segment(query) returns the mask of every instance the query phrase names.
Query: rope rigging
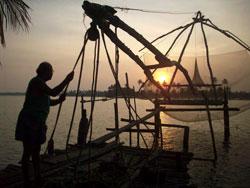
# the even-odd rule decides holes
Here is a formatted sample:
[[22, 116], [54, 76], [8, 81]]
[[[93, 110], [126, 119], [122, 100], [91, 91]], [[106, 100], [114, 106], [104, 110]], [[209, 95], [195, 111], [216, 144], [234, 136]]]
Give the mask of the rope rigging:
[[[203, 35], [206, 51], [207, 64], [210, 75], [211, 84], [213, 88], [215, 98], [217, 98], [216, 90], [214, 81], [214, 77], [210, 63], [209, 56], [209, 51], [206, 36], [203, 25], [205, 25], [212, 28], [216, 30], [235, 41], [237, 43], [248, 51], [250, 51], [250, 49], [248, 45], [238, 37], [229, 31], [223, 30], [218, 27], [209, 19], [205, 19], [203, 15], [202, 15], [200, 11], [198, 11], [195, 18], [193, 18], [193, 22], [189, 23], [185, 25], [172, 30], [169, 32], [158, 37], [152, 41], [150, 42], [153, 43], [164, 37], [168, 36], [168, 35], [173, 33], [178, 30], [182, 29], [175, 38], [174, 40], [165, 54], [166, 57], [178, 39], [187, 28], [192, 27], [197, 23], [201, 23], [201, 30]], [[176, 74], [177, 69], [175, 70], [168, 88], [168, 92], [169, 92], [173, 83], [174, 78]], [[139, 91], [143, 88], [148, 81], [150, 79], [146, 78], [145, 82], [143, 82], [143, 83], [139, 89]], [[178, 63], [181, 63], [181, 59], [183, 55], [183, 52], [179, 57]], [[185, 50], [185, 46], [188, 42], [189, 39], [187, 39], [186, 43], [184, 46], [183, 50]], [[138, 51], [141, 51], [146, 48], [144, 46], [143, 48]], [[191, 35], [192, 31], [192, 28], [189, 34]], [[157, 69], [157, 68], [152, 72], [154, 73]], [[189, 35], [188, 38], [190, 37]]]
[[[48, 142], [47, 146], [45, 150], [45, 153], [49, 152], [47, 153], [51, 155], [52, 155], [54, 151], [54, 143], [53, 139], [58, 123], [61, 111], [62, 105], [64, 103], [60, 103], [59, 107], [57, 112], [56, 119], [52, 133]], [[85, 47], [86, 43], [84, 43], [82, 48], [80, 52], [76, 61], [72, 70], [74, 71], [80, 59], [84, 54]], [[67, 92], [67, 91], [69, 84], [68, 84], [65, 89], [63, 93], [66, 94]], [[86, 38], [87, 34], [86, 32], [84, 39], [85, 42], [86, 40]]]
[[[121, 88], [120, 82], [119, 81], [117, 77], [116, 78], [116, 73], [113, 66], [110, 56], [108, 52], [105, 40], [104, 34], [102, 31], [102, 38], [103, 42], [107, 57], [110, 68], [114, 78], [115, 78], [115, 79], [117, 83], [118, 88], [122, 95], [124, 99], [126, 105], [128, 109], [131, 108], [139, 120], [140, 119], [141, 119], [137, 113], [136, 112], [136, 111], [133, 106], [129, 104], [126, 96]], [[135, 120], [134, 116], [131, 114], [132, 119]], [[146, 127], [148, 130], [148, 126], [145, 124], [144, 124]], [[143, 136], [142, 138], [144, 139]], [[147, 146], [146, 143], [145, 145]]]
[[123, 7], [114, 7], [112, 8], [117, 9], [123, 11], [137, 11], [146, 13], [150, 13], [165, 14], [177, 15], [184, 14], [195, 14], [195, 12], [182, 12], [166, 11], [153, 10], [145, 9], [133, 8]]
[[[90, 102], [91, 100], [91, 107], [88, 124], [87, 126], [90, 127], [89, 142], [91, 142], [92, 138], [93, 117], [93, 113], [94, 109], [96, 92], [99, 66], [99, 56], [100, 50], [99, 33], [94, 23], [92, 23], [90, 28], [88, 30], [85, 35], [84, 46], [84, 51], [88, 40], [95, 41], [94, 53], [93, 68], [92, 84], [91, 91], [91, 97]], [[68, 133], [66, 145], [66, 155], [69, 162], [70, 159], [68, 152], [69, 140], [74, 120], [75, 112], [76, 109], [78, 96], [80, 88], [80, 84], [82, 79], [83, 66], [84, 60], [84, 53], [82, 54], [80, 72], [77, 89], [74, 107], [71, 121], [70, 126]], [[74, 176], [77, 181], [77, 175], [77, 168], [79, 163], [80, 157], [82, 153], [83, 145], [81, 145], [78, 157], [77, 158], [75, 165]], [[91, 155], [91, 147], [89, 147], [89, 158]], [[90, 162], [88, 165], [89, 173], [90, 171]]]
[[[126, 53], [144, 70], [147, 77], [147, 80], [143, 83], [139, 89], [139, 92], [149, 80], [157, 86], [156, 82], [152, 77], [157, 68], [152, 71], [148, 70], [141, 60], [124, 44], [120, 40], [117, 35], [117, 29], [119, 26], [125, 31], [125, 23], [119, 23], [119, 20], [111, 20], [110, 23], [115, 25], [115, 33], [108, 28], [110, 27], [102, 23], [98, 23], [101, 31], [101, 35], [104, 47], [110, 68], [116, 84], [116, 103], [118, 103], [117, 96], [117, 90], [119, 90], [129, 111], [129, 121], [141, 120], [141, 119], [136, 110], [136, 104], [134, 101], [134, 108], [131, 104], [128, 98], [123, 91], [118, 77], [119, 67], [118, 68], [119, 58], [119, 53], [118, 48], [122, 49]], [[88, 156], [91, 160], [91, 146], [93, 130], [93, 120], [96, 96], [99, 69], [100, 47], [100, 36], [97, 27], [97, 23], [94, 19], [90, 27], [85, 34], [82, 48], [73, 69], [75, 69], [80, 59], [81, 59], [80, 71], [73, 110], [67, 137], [66, 146], [66, 154], [68, 162], [72, 162], [69, 155], [69, 143], [74, 121], [82, 78], [84, 62], [85, 50], [88, 40], [95, 41], [92, 77], [90, 103], [91, 101], [88, 125], [90, 127], [89, 138]], [[161, 36], [149, 43], [147, 41], [147, 48], [151, 50], [152, 53], [156, 54], [160, 53], [150, 44], [176, 31], [181, 30], [165, 54], [166, 57], [178, 39], [184, 31], [190, 28], [188, 36], [182, 49], [179, 58], [177, 62], [172, 62], [167, 58], [159, 59], [163, 57], [156, 55], [157, 61], [164, 61], [169, 63], [168, 67], [175, 65], [175, 70], [166, 93], [169, 94], [175, 78], [177, 71], [181, 70], [189, 84], [191, 83], [191, 89], [192, 87], [192, 82], [185, 68], [181, 66], [182, 58], [196, 23], [200, 23], [206, 49], [207, 64], [209, 69], [211, 81], [216, 96], [215, 84], [213, 80], [213, 76], [212, 69], [210, 65], [208, 46], [203, 26], [206, 25], [212, 27], [231, 38], [249, 51], [249, 46], [231, 33], [221, 30], [210, 21], [203, 19], [200, 12], [198, 12], [194, 21], [184, 26], [179, 27]], [[107, 47], [104, 33], [116, 44], [115, 51], [115, 68], [111, 60]], [[214, 138], [213, 133], [212, 121], [208, 101], [207, 96], [203, 95], [203, 98], [206, 103], [206, 107], [209, 124], [209, 126], [211, 133], [215, 156], [215, 160], [217, 158]], [[46, 151], [49, 151], [49, 143], [53, 143], [53, 139], [57, 126], [62, 106], [61, 102], [58, 111], [54, 127], [46, 149]], [[83, 149], [83, 145], [80, 145], [79, 154], [75, 163], [74, 164], [74, 178], [78, 181], [78, 173], [77, 169], [79, 165]], [[151, 154], [152, 154], [158, 141], [155, 135], [153, 135], [154, 140], [151, 149]], [[90, 178], [91, 168], [91, 162], [89, 159], [88, 166], [88, 175]], [[132, 29], [128, 33], [132, 36], [137, 35], [136, 31]], [[141, 132], [139, 133], [146, 147], [148, 148], [146, 141]], [[138, 40], [143, 43], [146, 39], [140, 36]], [[64, 91], [64, 95], [66, 93], [69, 85], [68, 84]], [[142, 122], [147, 129], [149, 129], [146, 123]], [[134, 9], [138, 11], [147, 11], [144, 10]], [[113, 7], [116, 8], [121, 9], [121, 7]], [[118, 135], [120, 133], [114, 132]], [[129, 88], [128, 83], [127, 86]]]
[[70, 123], [70, 125], [67, 137], [66, 146], [66, 155], [68, 160], [69, 160], [68, 151], [69, 141], [71, 133], [71, 132], [73, 125], [75, 114], [76, 109], [77, 105], [79, 92], [80, 88], [81, 80], [83, 69], [84, 60], [85, 50], [86, 45], [88, 41], [88, 32], [86, 32], [84, 39], [83, 49], [84, 49], [81, 57], [81, 61], [79, 77], [77, 87], [75, 101], [73, 109], [72, 116]]

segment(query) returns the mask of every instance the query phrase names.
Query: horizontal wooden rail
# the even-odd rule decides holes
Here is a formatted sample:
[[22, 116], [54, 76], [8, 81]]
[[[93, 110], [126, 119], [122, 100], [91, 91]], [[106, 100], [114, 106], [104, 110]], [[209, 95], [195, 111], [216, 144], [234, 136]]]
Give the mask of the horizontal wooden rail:
[[157, 109], [152, 112], [141, 118], [140, 119], [130, 123], [127, 125], [118, 129], [119, 130], [114, 131], [94, 140], [92, 143], [99, 144], [103, 143], [119, 134], [125, 131], [130, 129], [136, 125], [143, 122], [152, 117], [157, 113], [159, 113], [160, 109]]
[[[167, 108], [169, 109], [165, 108], [162, 108], [159, 110], [164, 112], [171, 111], [178, 111], [176, 112], [181, 111], [207, 111], [207, 109], [205, 108]], [[209, 108], [210, 111], [223, 111], [226, 109], [222, 108]], [[240, 111], [240, 109], [238, 108], [229, 108], [226, 110], [231, 111]], [[147, 109], [146, 111], [151, 112], [149, 111], [154, 111], [154, 109]]]
[[[160, 105], [206, 105], [207, 102], [205, 100], [199, 99], [195, 99], [197, 100], [169, 100], [171, 101], [167, 100], [160, 100], [158, 101]], [[209, 105], [213, 105], [217, 106], [222, 105], [224, 104], [223, 100], [210, 100], [209, 103]]]
[[[166, 127], [179, 128], [184, 129], [183, 142], [183, 152], [188, 152], [189, 146], [189, 128], [188, 126], [172, 124], [162, 124], [161, 122], [160, 126], [162, 127]], [[140, 130], [135, 129], [131, 129], [126, 131], [127, 132], [136, 132], [138, 131], [143, 132], [153, 132], [156, 130], [154, 129], [138, 129]], [[128, 119], [121, 118], [121, 121], [133, 123], [131, 122], [135, 122], [136, 121], [132, 121]], [[151, 122], [144, 121], [143, 123], [150, 125], [155, 125], [155, 123]], [[107, 130], [111, 130], [113, 131], [116, 129], [112, 128], [108, 128]]]
[[[172, 127], [181, 128], [185, 128], [188, 126], [173, 124], [167, 124], [161, 123], [161, 126], [166, 127]], [[121, 117], [121, 121], [128, 122], [134, 122], [132, 119], [132, 121], [128, 119], [122, 118]], [[142, 123], [149, 125], [155, 125], [155, 123], [153, 122], [149, 122], [145, 121]]]
[[[136, 129], [129, 129], [125, 131], [122, 132], [138, 132], [138, 131], [142, 133], [150, 133], [155, 132], [155, 129], [138, 129], [140, 130]], [[111, 131], [115, 131], [115, 128], [106, 128], [106, 130]]]

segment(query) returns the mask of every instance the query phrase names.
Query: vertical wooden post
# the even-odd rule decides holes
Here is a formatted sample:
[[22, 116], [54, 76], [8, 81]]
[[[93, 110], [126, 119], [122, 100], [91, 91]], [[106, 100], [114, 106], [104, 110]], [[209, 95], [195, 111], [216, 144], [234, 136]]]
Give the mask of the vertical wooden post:
[[[161, 123], [160, 122], [160, 126], [159, 129], [160, 127], [160, 131], [161, 143], [161, 149], [163, 149], [163, 136]], [[161, 120], [160, 119], [160, 121], [161, 121]]]
[[211, 135], [213, 148], [214, 154], [214, 159], [216, 162], [217, 158], [217, 153], [214, 134], [212, 123], [212, 121], [211, 114], [209, 108], [209, 102], [207, 96], [204, 95], [206, 94], [203, 94], [204, 98], [206, 101], [206, 107], [208, 118], [209, 126]]
[[189, 127], [185, 127], [184, 130], [183, 146], [183, 152], [188, 152], [189, 146]]
[[[118, 118], [119, 120], [118, 115], [118, 104], [116, 103], [114, 103], [114, 107], [115, 117], [115, 131], [118, 131], [119, 127], [119, 123]], [[115, 139], [118, 144], [120, 139], [119, 138], [119, 134], [117, 134], [115, 138]]]
[[[116, 86], [115, 89], [115, 101], [114, 105], [115, 117], [115, 131], [118, 131], [119, 127], [119, 119], [118, 114], [119, 116], [118, 105], [118, 84], [119, 68], [119, 51], [117, 46], [115, 46], [115, 74], [116, 78], [115, 81], [116, 79], [115, 86]], [[115, 139], [117, 143], [119, 143], [120, 139], [119, 135], [120, 134], [116, 135]], [[117, 36], [117, 28], [115, 28], [115, 32]]]
[[[135, 116], [135, 120], [139, 119], [137, 117], [137, 111], [136, 98], [135, 89], [133, 86], [134, 98], [134, 102]], [[137, 147], [140, 147], [140, 131], [139, 133], [140, 129], [140, 124], [138, 124], [136, 125], [137, 129]]]
[[227, 92], [227, 88], [224, 87], [224, 108], [223, 106], [224, 112], [224, 143], [228, 143], [229, 142], [230, 132], [229, 118], [229, 114], [228, 99]]
[[[131, 108], [130, 97], [129, 86], [128, 75], [129, 74], [125, 73], [126, 79], [126, 83], [127, 93], [126, 91], [127, 97], [129, 108], [128, 107], [129, 113], [129, 121], [133, 120], [132, 119]], [[130, 130], [129, 132], [129, 146], [133, 145], [132, 144], [132, 135]]]
[[[160, 117], [160, 110], [159, 112], [155, 114], [155, 134], [154, 136], [155, 138], [154, 137], [155, 141], [154, 145], [155, 143], [155, 148], [158, 148], [159, 143], [158, 143], [160, 126], [161, 122]], [[159, 103], [157, 99], [155, 99], [155, 104], [154, 102], [155, 106], [155, 109], [158, 109], [160, 107], [159, 104]]]

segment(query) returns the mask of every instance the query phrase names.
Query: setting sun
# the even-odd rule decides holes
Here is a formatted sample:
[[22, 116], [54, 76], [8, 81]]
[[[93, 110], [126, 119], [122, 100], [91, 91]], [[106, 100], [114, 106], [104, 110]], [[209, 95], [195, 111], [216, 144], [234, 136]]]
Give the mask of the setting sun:
[[154, 76], [155, 80], [161, 83], [162, 85], [164, 82], [169, 83], [169, 79], [170, 80], [168, 73], [167, 75], [167, 72], [163, 71], [160, 71], [156, 72]]
[[160, 75], [159, 78], [159, 82], [162, 83], [166, 82], [167, 77], [165, 76], [167, 75]]

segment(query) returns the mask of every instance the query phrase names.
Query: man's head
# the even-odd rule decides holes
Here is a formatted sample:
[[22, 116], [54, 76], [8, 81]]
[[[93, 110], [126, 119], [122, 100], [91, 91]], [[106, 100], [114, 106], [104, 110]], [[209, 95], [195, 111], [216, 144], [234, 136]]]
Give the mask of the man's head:
[[36, 71], [38, 76], [45, 80], [46, 81], [51, 80], [51, 79], [53, 75], [53, 69], [51, 64], [47, 62], [42, 62], [38, 67]]

